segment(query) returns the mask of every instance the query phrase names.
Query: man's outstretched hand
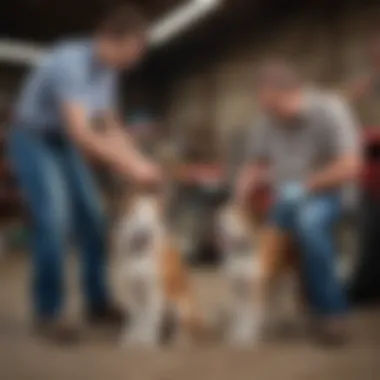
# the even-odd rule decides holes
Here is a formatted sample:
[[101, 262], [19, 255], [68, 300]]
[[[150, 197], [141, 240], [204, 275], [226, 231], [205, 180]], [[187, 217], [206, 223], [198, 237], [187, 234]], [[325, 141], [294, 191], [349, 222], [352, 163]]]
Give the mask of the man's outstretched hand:
[[148, 185], [157, 184], [162, 181], [162, 173], [161, 168], [157, 165], [149, 161], [138, 161], [134, 166], [130, 172], [130, 175], [133, 181], [140, 185]]

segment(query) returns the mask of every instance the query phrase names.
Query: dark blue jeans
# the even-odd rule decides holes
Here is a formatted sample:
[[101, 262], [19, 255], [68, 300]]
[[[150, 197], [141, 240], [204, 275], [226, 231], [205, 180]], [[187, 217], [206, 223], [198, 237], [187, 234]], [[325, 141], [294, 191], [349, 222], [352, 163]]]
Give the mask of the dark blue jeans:
[[100, 199], [90, 171], [72, 143], [66, 137], [56, 134], [52, 135], [29, 131], [27, 125], [12, 128], [9, 136], [8, 147], [11, 163], [22, 190], [31, 215], [33, 276], [33, 300], [34, 310], [37, 316], [51, 318], [60, 313], [63, 303], [64, 288], [63, 273], [65, 255], [69, 247], [69, 236], [75, 236], [81, 249], [83, 287], [87, 302], [87, 308], [91, 310], [102, 308], [108, 300], [108, 295], [105, 278], [106, 265], [105, 260], [105, 224]]
[[300, 247], [304, 278], [307, 292], [311, 306], [317, 315], [330, 316], [344, 314], [347, 308], [346, 301], [338, 276], [336, 262], [337, 254], [334, 244], [334, 225], [339, 219], [341, 215], [341, 204], [339, 195], [334, 193], [309, 197], [298, 204], [278, 204], [273, 208], [271, 222], [282, 230], [291, 233]]

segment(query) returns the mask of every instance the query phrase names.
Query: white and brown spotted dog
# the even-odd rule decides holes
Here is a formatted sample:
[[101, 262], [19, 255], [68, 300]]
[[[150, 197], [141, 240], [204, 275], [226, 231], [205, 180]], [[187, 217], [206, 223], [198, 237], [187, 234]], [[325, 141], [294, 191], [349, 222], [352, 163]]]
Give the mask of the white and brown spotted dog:
[[[222, 255], [222, 270], [228, 295], [226, 307], [228, 319], [226, 330], [226, 337], [229, 342], [242, 345], [254, 344], [260, 341], [268, 327], [278, 322], [280, 315], [293, 313], [293, 306], [286, 309], [283, 300], [284, 292], [287, 297], [294, 297], [294, 276], [289, 272], [289, 268], [294, 267], [294, 263], [289, 261], [279, 263], [278, 257], [284, 253], [274, 252], [273, 243], [278, 243], [270, 240], [274, 237], [269, 235], [264, 225], [252, 221], [247, 212], [235, 203], [231, 202], [222, 208], [217, 216], [216, 223], [217, 237]], [[268, 255], [276, 256], [275, 260], [268, 259]]]
[[164, 328], [167, 322], [168, 312], [172, 316], [179, 335], [189, 338], [198, 338], [202, 332], [202, 322], [195, 304], [190, 284], [188, 269], [172, 239], [171, 234], [165, 220], [165, 207], [161, 197], [157, 192], [135, 192], [128, 201], [122, 212], [115, 238], [120, 261], [119, 268], [119, 280], [124, 293], [124, 301], [128, 316], [122, 338], [123, 343], [129, 345], [142, 345], [153, 346], [160, 343]]

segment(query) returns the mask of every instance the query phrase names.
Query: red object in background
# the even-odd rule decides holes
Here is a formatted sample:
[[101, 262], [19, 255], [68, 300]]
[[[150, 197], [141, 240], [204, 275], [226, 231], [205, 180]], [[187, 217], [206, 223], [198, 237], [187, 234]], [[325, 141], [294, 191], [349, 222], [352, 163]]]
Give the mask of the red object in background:
[[362, 187], [365, 192], [374, 198], [380, 198], [380, 128], [379, 127], [375, 128], [366, 128], [364, 133], [362, 142], [364, 151], [364, 167], [361, 178]]

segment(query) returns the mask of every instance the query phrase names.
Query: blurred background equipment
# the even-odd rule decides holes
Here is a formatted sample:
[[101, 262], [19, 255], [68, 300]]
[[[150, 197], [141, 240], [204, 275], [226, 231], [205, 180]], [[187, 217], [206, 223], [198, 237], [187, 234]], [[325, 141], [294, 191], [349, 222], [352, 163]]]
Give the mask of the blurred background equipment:
[[5, 145], [9, 123], [9, 119], [12, 107], [11, 100], [5, 92], [0, 98], [0, 211], [0, 256], [3, 256], [8, 250], [21, 249], [25, 249], [26, 240], [25, 223], [20, 223], [20, 217], [25, 220], [26, 215], [23, 210], [22, 203], [22, 197], [20, 193], [16, 182], [12, 175], [12, 171], [7, 159], [7, 154]]
[[352, 300], [358, 304], [375, 304], [380, 302], [380, 195], [380, 132], [379, 128], [369, 128], [364, 135], [365, 168], [362, 179], [360, 208], [358, 228], [359, 228], [359, 253], [355, 268], [350, 291]]

